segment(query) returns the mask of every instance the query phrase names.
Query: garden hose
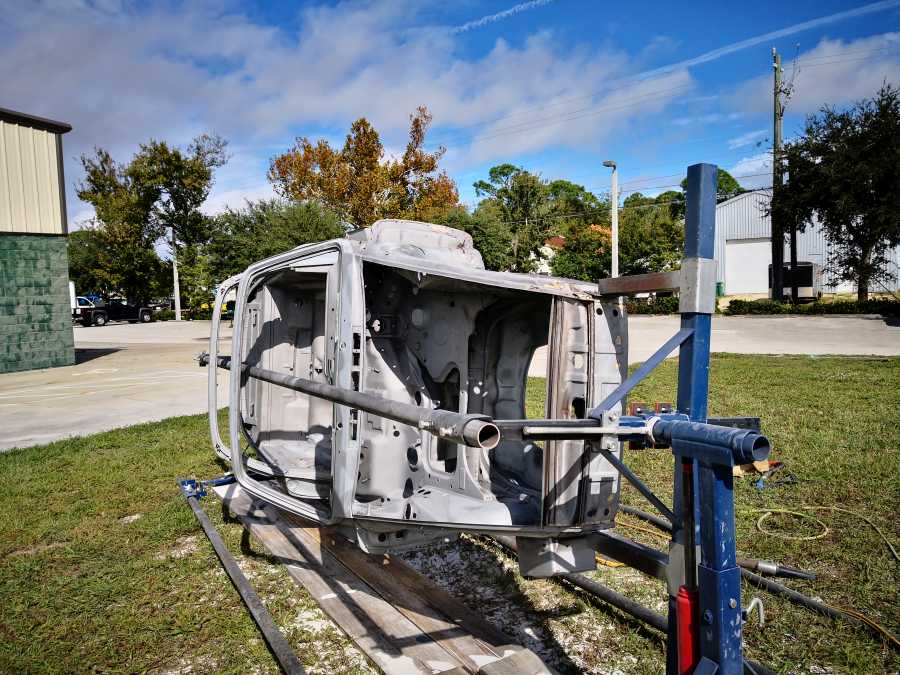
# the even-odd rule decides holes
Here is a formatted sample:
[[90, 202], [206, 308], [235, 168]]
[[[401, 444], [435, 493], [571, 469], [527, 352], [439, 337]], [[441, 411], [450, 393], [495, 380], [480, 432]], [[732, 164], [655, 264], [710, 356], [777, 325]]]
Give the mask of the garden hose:
[[[900, 640], [885, 628], [865, 614], [854, 609], [830, 606], [781, 584], [741, 568], [741, 574], [744, 579], [775, 595], [783, 597], [794, 603], [833, 618], [852, 619], [864, 624], [896, 649], [900, 649]], [[839, 507], [829, 506], [816, 507], [802, 506], [808, 510], [833, 510], [848, 513], [864, 520], [874, 528], [885, 542], [895, 558], [899, 559], [896, 550], [877, 525], [863, 515]], [[670, 532], [672, 528], [666, 523], [657, 523], [661, 519], [639, 509], [628, 507], [624, 512], [656, 525], [661, 531]], [[751, 511], [769, 513], [782, 511], [807, 518], [812, 517], [797, 512], [774, 509], [751, 509]], [[651, 532], [647, 528], [623, 523], [618, 523], [624, 527], [646, 532]], [[811, 518], [823, 525], [827, 531], [827, 527], [816, 518]], [[662, 536], [661, 532], [652, 532], [657, 536]], [[811, 538], [817, 539], [824, 535], [820, 534]], [[760, 530], [768, 535], [770, 531]]]

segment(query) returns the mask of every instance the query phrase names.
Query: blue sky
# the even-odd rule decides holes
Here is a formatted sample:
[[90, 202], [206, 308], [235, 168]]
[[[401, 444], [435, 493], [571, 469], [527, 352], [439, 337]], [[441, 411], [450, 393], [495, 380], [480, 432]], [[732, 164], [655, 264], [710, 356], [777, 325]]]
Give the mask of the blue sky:
[[786, 78], [795, 84], [784, 123], [787, 138], [799, 130], [804, 116], [826, 103], [839, 106], [873, 94], [884, 80], [900, 85], [900, 0], [871, 3], [823, 1], [732, 3], [712, 2], [674, 3], [637, 0], [616, 4], [579, 0], [417, 2], [410, 0], [358, 2], [132, 2], [123, 0], [0, 1], [0, 106], [70, 122], [75, 129], [64, 138], [70, 221], [74, 228], [92, 214], [73, 194], [81, 175], [78, 155], [100, 145], [126, 161], [140, 143], [153, 137], [184, 145], [197, 133], [214, 130], [229, 140], [232, 159], [220, 172], [206, 209], [211, 212], [273, 194], [265, 176], [269, 158], [289, 148], [296, 136], [323, 137], [340, 144], [352, 119], [365, 115], [379, 128], [388, 154], [403, 149], [409, 113], [426, 104], [435, 116], [430, 141], [448, 147], [444, 162], [467, 204], [475, 200], [471, 185], [496, 163], [512, 162], [551, 178], [568, 178], [598, 192], [608, 190], [608, 171], [600, 165], [605, 158], [618, 161], [623, 189], [654, 194], [678, 182], [686, 165], [703, 160], [721, 165], [750, 187], [770, 184], [771, 47], [782, 52]]

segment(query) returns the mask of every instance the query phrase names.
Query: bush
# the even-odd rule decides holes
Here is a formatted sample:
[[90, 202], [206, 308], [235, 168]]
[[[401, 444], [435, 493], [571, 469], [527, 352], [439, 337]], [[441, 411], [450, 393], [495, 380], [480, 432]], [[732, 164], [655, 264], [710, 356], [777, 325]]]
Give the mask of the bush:
[[751, 300], [732, 300], [725, 310], [725, 314], [732, 315], [771, 315], [775, 314], [810, 315], [845, 314], [878, 314], [890, 316], [900, 316], [900, 301], [889, 299], [872, 299], [864, 302], [848, 301], [823, 302], [819, 301], [811, 303], [794, 305], [786, 303], [780, 303], [767, 299]]
[[[185, 320], [210, 320], [212, 317], [212, 308], [206, 307], [202, 308], [187, 308], [182, 310], [182, 318]], [[168, 309], [164, 309], [152, 314], [155, 321], [170, 321], [175, 319], [175, 314], [174, 310]], [[227, 318], [225, 312], [223, 312], [223, 318]]]
[[189, 309], [183, 311], [184, 318], [191, 320], [211, 320], [212, 316], [212, 308], [207, 307], [203, 308]]
[[677, 313], [679, 308], [679, 298], [676, 296], [657, 296], [648, 298], [633, 298], [626, 300], [626, 311], [631, 314], [670, 314]]

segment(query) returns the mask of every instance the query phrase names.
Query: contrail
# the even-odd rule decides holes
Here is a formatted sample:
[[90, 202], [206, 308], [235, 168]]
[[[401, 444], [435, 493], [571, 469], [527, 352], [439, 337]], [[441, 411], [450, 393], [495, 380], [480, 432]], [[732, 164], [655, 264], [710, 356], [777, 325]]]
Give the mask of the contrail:
[[451, 34], [457, 34], [469, 31], [510, 17], [520, 13], [526, 11], [549, 4], [556, 0], [531, 0], [516, 5], [506, 10], [471, 21], [451, 29]]
[[900, 6], [900, 0], [883, 0], [868, 5], [814, 19], [733, 43], [702, 54], [692, 58], [643, 72], [635, 76], [635, 79], [644, 79], [716, 60], [722, 57], [760, 44], [808, 30]]

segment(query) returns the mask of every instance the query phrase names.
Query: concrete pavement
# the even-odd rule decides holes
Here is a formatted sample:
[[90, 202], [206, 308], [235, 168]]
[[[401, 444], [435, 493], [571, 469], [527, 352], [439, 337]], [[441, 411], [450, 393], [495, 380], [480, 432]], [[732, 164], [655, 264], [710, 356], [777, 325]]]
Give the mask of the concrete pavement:
[[[0, 375], [0, 450], [48, 442], [69, 436], [87, 434], [142, 422], [158, 420], [173, 416], [207, 412], [207, 370], [199, 367], [195, 359], [198, 353], [207, 349], [209, 322], [163, 322], [148, 324], [112, 324], [102, 327], [75, 327], [76, 366]], [[225, 402], [228, 372], [219, 370], [219, 396]], [[230, 339], [230, 329], [222, 336]]]
[[[841, 316], [714, 316], [712, 322], [711, 351], [746, 354], [871, 355], [900, 355], [900, 320], [867, 315]], [[629, 317], [629, 363], [642, 362], [679, 329], [679, 316], [649, 316], [637, 315]], [[536, 351], [529, 373], [534, 376], [543, 376], [546, 372], [546, 347]]]
[[[69, 367], [0, 375], [0, 450], [30, 445], [173, 416], [207, 411], [206, 370], [199, 368], [193, 358], [207, 347], [209, 321], [141, 324], [114, 324], [99, 328], [75, 327], [77, 364]], [[873, 317], [714, 317], [712, 344], [713, 351], [753, 354], [811, 354], [900, 355], [900, 322]], [[630, 362], [642, 361], [678, 329], [678, 317], [635, 316], [630, 319]], [[546, 350], [538, 350], [532, 365], [532, 374], [541, 375], [546, 371]], [[219, 401], [224, 402], [228, 372], [220, 371]], [[222, 338], [231, 338], [228, 330]]]

